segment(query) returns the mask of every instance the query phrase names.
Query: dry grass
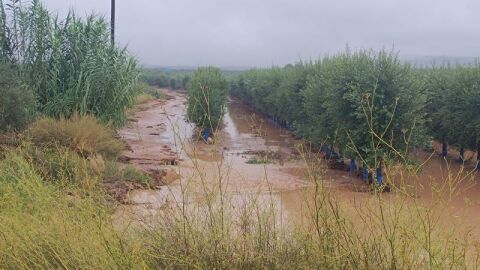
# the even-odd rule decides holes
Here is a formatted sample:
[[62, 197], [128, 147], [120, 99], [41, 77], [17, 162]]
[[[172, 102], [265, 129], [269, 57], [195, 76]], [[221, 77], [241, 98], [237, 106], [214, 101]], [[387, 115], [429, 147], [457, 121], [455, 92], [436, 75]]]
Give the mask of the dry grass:
[[139, 94], [136, 98], [136, 105], [141, 105], [149, 102], [156, 99], [155, 97], [151, 95], [146, 93], [141, 93], [143, 94]]
[[[300, 227], [285, 225], [280, 222], [282, 211], [267, 199], [253, 196], [246, 205], [240, 205], [227, 194], [214, 187], [205, 195], [205, 202], [192, 204], [190, 199], [195, 194], [183, 193], [183, 199], [170, 208], [159, 211], [150, 222], [133, 230], [119, 231], [111, 225], [111, 212], [103, 202], [103, 194], [92, 190], [46, 181], [36, 166], [15, 151], [10, 151], [0, 163], [0, 240], [0, 267], [7, 269], [248, 269], [463, 269], [475, 266], [475, 261], [471, 261], [468, 252], [477, 252], [469, 239], [460, 238], [447, 233], [437, 222], [437, 215], [433, 208], [425, 208], [399, 195], [395, 204], [387, 203], [382, 194], [373, 194], [367, 202], [356, 205], [349, 211], [334, 198], [323, 185], [321, 176], [313, 167], [308, 169], [318, 186], [310, 198], [308, 214], [312, 222]], [[57, 177], [63, 178], [61, 171], [69, 169], [58, 167]]]
[[13, 150], [0, 163], [0, 221], [0, 268], [9, 269], [131, 269], [140, 268], [144, 264], [140, 242], [130, 242], [130, 238], [115, 232], [110, 222], [110, 210], [100, 202], [102, 195], [72, 186], [64, 186], [60, 187], [55, 183], [46, 182], [31, 163]]
[[[441, 219], [448, 204], [440, 203], [432, 205], [426, 205], [401, 193], [391, 194], [372, 193], [367, 200], [347, 204], [336, 199], [324, 185], [324, 179], [317, 164], [311, 163], [307, 169], [311, 179], [316, 185], [312, 193], [306, 193], [303, 202], [308, 206], [304, 213], [306, 222], [300, 226], [296, 226], [282, 222], [283, 212], [275, 202], [274, 197], [255, 195], [244, 205], [240, 204], [231, 195], [222, 191], [220, 184], [211, 186], [204, 196], [206, 201], [198, 205], [188, 201], [196, 196], [185, 189], [182, 195], [183, 200], [179, 201], [170, 209], [162, 210], [147, 223], [141, 238], [149, 255], [153, 258], [151, 268], [174, 269], [463, 269], [477, 266], [475, 259], [478, 253], [475, 240], [470, 238], [468, 232], [452, 231], [441, 225]], [[444, 194], [436, 194], [441, 198], [445, 198]], [[392, 176], [386, 175], [386, 182]]]
[[88, 116], [82, 117], [74, 116], [70, 119], [61, 119], [43, 118], [38, 120], [31, 125], [27, 132], [28, 138], [37, 146], [49, 148], [65, 147], [85, 157], [92, 156], [96, 154], [100, 154], [106, 157], [117, 157], [125, 147], [123, 143], [115, 137], [115, 133], [106, 126], [98, 122], [94, 117]]

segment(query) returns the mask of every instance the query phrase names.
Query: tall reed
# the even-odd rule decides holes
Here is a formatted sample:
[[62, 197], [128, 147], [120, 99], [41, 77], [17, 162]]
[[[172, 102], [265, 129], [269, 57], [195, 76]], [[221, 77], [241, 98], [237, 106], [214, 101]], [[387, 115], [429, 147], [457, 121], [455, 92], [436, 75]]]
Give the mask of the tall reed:
[[94, 115], [105, 122], [111, 122], [116, 125], [122, 124], [125, 119], [124, 110], [133, 104], [135, 95], [134, 87], [136, 83], [138, 75], [136, 60], [131, 57], [125, 48], [121, 48], [116, 45], [112, 46], [110, 42], [108, 25], [101, 17], [90, 15], [85, 19], [77, 17], [72, 10], [66, 18], [62, 19], [48, 11], [39, 0], [33, 0], [26, 5], [17, 0], [12, 0], [4, 5], [0, 0], [0, 54], [7, 60], [17, 65], [24, 84], [33, 91], [37, 98], [39, 111], [50, 116], [59, 117], [68, 117], [76, 112], [83, 116], [89, 114]]

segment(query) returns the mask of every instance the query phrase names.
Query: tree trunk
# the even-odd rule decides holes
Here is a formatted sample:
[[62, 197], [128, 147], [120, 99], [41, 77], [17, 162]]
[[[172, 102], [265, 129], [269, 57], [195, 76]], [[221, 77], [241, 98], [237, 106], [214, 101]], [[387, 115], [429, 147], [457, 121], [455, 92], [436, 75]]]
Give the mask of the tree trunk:
[[380, 186], [383, 185], [383, 178], [382, 165], [380, 164], [376, 171], [377, 184]]
[[363, 163], [362, 172], [362, 177], [365, 182], [369, 181], [368, 180], [368, 171], [366, 163]]
[[448, 143], [445, 141], [443, 141], [442, 146], [442, 157], [446, 157], [448, 154]]
[[464, 162], [464, 147], [461, 147], [460, 149], [459, 160], [460, 162]]
[[476, 169], [480, 171], [480, 140], [477, 144], [477, 167], [475, 168], [478, 168]]
[[355, 172], [356, 167], [355, 160], [354, 158], [351, 158], [350, 165], [350, 176], [353, 176]]

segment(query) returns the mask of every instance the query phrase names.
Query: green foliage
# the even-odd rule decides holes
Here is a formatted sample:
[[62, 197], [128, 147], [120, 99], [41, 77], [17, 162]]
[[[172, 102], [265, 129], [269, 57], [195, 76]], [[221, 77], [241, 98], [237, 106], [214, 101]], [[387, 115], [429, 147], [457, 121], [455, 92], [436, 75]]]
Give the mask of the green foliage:
[[192, 71], [163, 71], [159, 69], [143, 69], [140, 78], [141, 81], [153, 86], [164, 88], [168, 88], [177, 90], [178, 89], [185, 89], [191, 77]]
[[63, 20], [49, 13], [39, 1], [35, 0], [24, 6], [20, 1], [12, 0], [5, 9], [1, 9], [0, 32], [0, 54], [20, 68], [22, 82], [36, 95], [38, 108], [44, 114], [55, 117], [69, 117], [76, 113], [83, 115], [91, 114], [106, 122], [110, 122], [120, 126], [126, 118], [124, 112], [126, 108], [133, 104], [135, 96], [134, 88], [138, 75], [136, 67], [136, 62], [125, 49], [110, 45], [109, 27], [102, 17], [90, 16], [85, 20], [78, 17], [72, 12]]
[[429, 127], [431, 133], [434, 138], [440, 141], [449, 143], [464, 148], [468, 148], [472, 150], [477, 150], [480, 145], [480, 114], [477, 112], [480, 107], [480, 64], [469, 66], [443, 67], [420, 71], [423, 75], [430, 99], [427, 108], [427, 112], [430, 118]]
[[[325, 139], [336, 146], [351, 157], [361, 158], [371, 167], [377, 167], [380, 161], [392, 159], [402, 159], [407, 156], [409, 150], [416, 145], [423, 145], [425, 141], [423, 108], [426, 97], [419, 91], [408, 65], [400, 63], [396, 55], [382, 51], [375, 53], [362, 51], [352, 54], [348, 52], [324, 61], [323, 66], [324, 74], [320, 92], [324, 92], [323, 99], [320, 106], [325, 109], [325, 116], [321, 117], [319, 122], [330, 128], [330, 133]], [[312, 100], [306, 99], [307, 104]], [[398, 155], [398, 151], [402, 152], [402, 155]], [[311, 90], [307, 88], [307, 94]], [[310, 107], [315, 105], [310, 103]]]
[[253, 164], [251, 165], [260, 164], [268, 164], [272, 162], [266, 159], [264, 159], [253, 157], [255, 158], [251, 158], [245, 162], [247, 163], [245, 164]]
[[18, 77], [14, 69], [11, 65], [2, 63], [0, 66], [0, 131], [8, 131], [21, 129], [25, 127], [32, 118], [35, 105], [34, 97], [30, 91], [20, 86], [18, 82]]
[[220, 124], [221, 126], [227, 99], [227, 83], [222, 73], [219, 69], [211, 67], [205, 67], [197, 70], [187, 85], [188, 97], [187, 117], [189, 121], [195, 123], [200, 128], [209, 128], [216, 129]]
[[151, 96], [157, 99], [162, 99], [166, 97], [165, 93], [160, 89], [158, 87], [152, 86], [144, 82], [139, 82], [136, 87], [137, 89], [137, 93], [141, 95], [142, 94], [146, 94]]
[[294, 130], [299, 135], [317, 145], [327, 143], [332, 144], [340, 151], [352, 157], [364, 159], [370, 167], [375, 167], [383, 160], [404, 159], [412, 148], [417, 145], [423, 145], [427, 139], [424, 127], [425, 118], [424, 105], [427, 97], [419, 90], [422, 85], [416, 78], [409, 66], [400, 62], [395, 54], [382, 51], [376, 53], [368, 51], [352, 53], [348, 52], [323, 59], [314, 63], [299, 63], [295, 66], [289, 65], [283, 68], [275, 68], [263, 70], [253, 70], [243, 74], [231, 84], [231, 93], [277, 121]]
[[144, 185], [148, 187], [153, 187], [153, 179], [143, 171], [139, 170], [132, 165], [128, 165], [123, 169], [122, 174], [122, 178], [124, 181], [135, 182]]

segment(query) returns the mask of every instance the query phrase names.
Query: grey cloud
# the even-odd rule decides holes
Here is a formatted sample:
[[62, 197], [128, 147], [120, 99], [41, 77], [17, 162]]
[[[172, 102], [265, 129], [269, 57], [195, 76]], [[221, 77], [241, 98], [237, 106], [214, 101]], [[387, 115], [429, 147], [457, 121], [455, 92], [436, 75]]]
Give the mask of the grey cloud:
[[[476, 56], [480, 54], [480, 16], [474, 13], [480, 9], [480, 0], [321, 0], [235, 0], [117, 0], [117, 40], [128, 47], [144, 64], [163, 65], [178, 65], [261, 66], [294, 62], [300, 59], [312, 59], [326, 53], [332, 53], [343, 50], [347, 43], [353, 48], [390, 48], [394, 46], [402, 55], [415, 56], [433, 55], [452, 56]], [[94, 11], [108, 19], [110, 0], [44, 0], [48, 7], [63, 14], [73, 7], [80, 14], [86, 14]]]

